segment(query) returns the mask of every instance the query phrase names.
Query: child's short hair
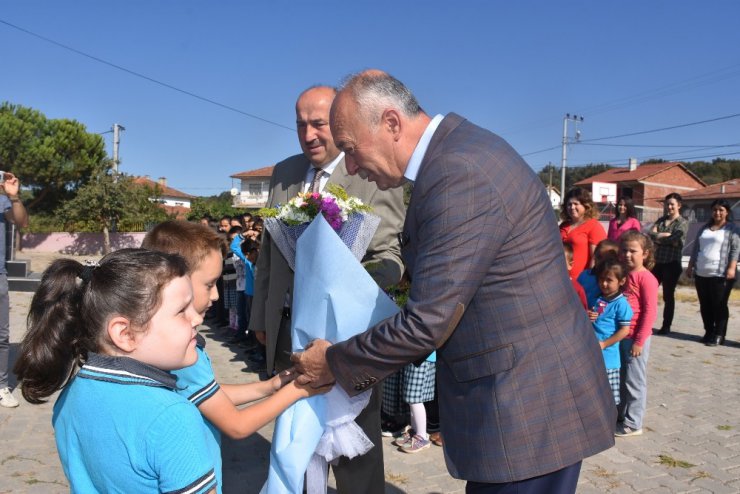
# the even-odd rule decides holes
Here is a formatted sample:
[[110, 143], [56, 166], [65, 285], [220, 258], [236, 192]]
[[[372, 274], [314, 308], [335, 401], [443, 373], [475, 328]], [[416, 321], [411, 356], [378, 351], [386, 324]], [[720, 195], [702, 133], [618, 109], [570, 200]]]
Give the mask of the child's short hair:
[[247, 239], [241, 245], [241, 249], [243, 254], [247, 255], [252, 252], [260, 250], [259, 249], [259, 243], [253, 240]]
[[572, 245], [568, 242], [563, 242], [563, 249], [568, 263], [572, 263], [573, 259], [574, 253]]
[[613, 272], [616, 277], [620, 280], [625, 279], [628, 275], [628, 268], [623, 262], [616, 258], [607, 258], [596, 265], [593, 271], [598, 280], [605, 272]]
[[635, 241], [640, 244], [645, 254], [643, 264], [646, 269], [651, 269], [655, 266], [654, 247], [652, 240], [646, 235], [636, 230], [629, 230], [620, 235], [620, 245], [628, 242]]
[[594, 257], [599, 261], [605, 260], [609, 258], [617, 258], [619, 251], [619, 245], [617, 242], [607, 239], [605, 239], [600, 242], [597, 245], [594, 252]]
[[228, 234], [229, 236], [242, 233], [243, 229], [241, 226], [233, 226], [229, 229]]
[[171, 220], [159, 224], [146, 235], [142, 243], [142, 248], [170, 253], [180, 254], [184, 257], [191, 273], [197, 270], [203, 260], [214, 250], [224, 255], [226, 248], [223, 237], [210, 228], [200, 224], [177, 220]]

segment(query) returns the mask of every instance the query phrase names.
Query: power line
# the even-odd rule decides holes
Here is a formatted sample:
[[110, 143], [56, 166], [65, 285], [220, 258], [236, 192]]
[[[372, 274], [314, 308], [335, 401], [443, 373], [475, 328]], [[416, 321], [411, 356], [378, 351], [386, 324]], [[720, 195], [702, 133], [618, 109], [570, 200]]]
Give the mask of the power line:
[[[726, 156], [740, 155], [740, 151], [736, 152], [724, 153], [720, 156], [716, 154], [705, 155], [699, 156], [688, 156], [680, 158], [675, 158], [671, 161], [688, 161], [697, 159], [712, 158], [720, 159]], [[609, 164], [624, 163], [625, 159], [623, 158], [618, 160], [602, 161], [593, 161], [589, 163], [583, 163], [572, 166], [574, 167], [582, 167], [595, 164]], [[656, 156], [651, 156], [638, 157], [637, 159], [640, 160], [656, 158]]]
[[604, 137], [589, 139], [582, 139], [580, 143], [592, 142], [631, 136], [658, 132], [697, 125], [733, 118], [740, 116], [740, 113], [737, 113], [720, 117], [694, 122], [672, 126], [649, 130]]
[[0, 23], [59, 47], [124, 72], [134, 76], [197, 99], [231, 111], [263, 122], [295, 133], [295, 129], [253, 114], [214, 100], [177, 87], [108, 61], [81, 51], [13, 24], [0, 18]]
[[638, 144], [618, 144], [581, 142], [581, 144], [588, 146], [618, 147], [650, 148], [698, 148], [707, 149], [727, 147], [734, 147], [740, 145], [740, 144], [714, 145], [660, 145]]
[[[593, 142], [624, 137], [639, 135], [692, 126], [738, 117], [740, 113], [727, 115], [710, 119], [682, 124], [666, 127], [611, 136], [589, 139], [580, 139], [569, 144], [585, 144], [594, 145]], [[552, 150], [562, 148], [558, 145], [536, 151], [521, 154], [522, 157], [541, 153]], [[653, 147], [662, 147], [660, 146], [650, 146]]]

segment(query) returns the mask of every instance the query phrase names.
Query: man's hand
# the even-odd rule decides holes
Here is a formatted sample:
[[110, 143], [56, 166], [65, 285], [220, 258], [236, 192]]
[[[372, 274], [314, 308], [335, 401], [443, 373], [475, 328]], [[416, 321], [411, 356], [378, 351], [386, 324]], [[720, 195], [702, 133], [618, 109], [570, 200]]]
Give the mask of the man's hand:
[[320, 339], [316, 339], [309, 343], [304, 351], [300, 353], [295, 353], [291, 355], [291, 360], [294, 364], [297, 371], [301, 374], [296, 379], [297, 384], [310, 384], [311, 387], [316, 388], [336, 382], [333, 374], [326, 361], [326, 351], [332, 344], [326, 340]]
[[13, 175], [9, 172], [5, 172], [5, 180], [2, 186], [5, 192], [9, 197], [13, 198], [18, 196], [20, 185], [18, 178]]
[[257, 341], [263, 345], [266, 345], [266, 332], [264, 331], [254, 331], [254, 334]]

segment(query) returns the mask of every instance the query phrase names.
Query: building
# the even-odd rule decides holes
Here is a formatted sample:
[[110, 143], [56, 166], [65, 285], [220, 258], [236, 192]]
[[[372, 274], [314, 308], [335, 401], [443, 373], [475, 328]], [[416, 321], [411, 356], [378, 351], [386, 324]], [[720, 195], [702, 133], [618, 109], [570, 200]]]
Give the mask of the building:
[[631, 159], [629, 167], [623, 168], [614, 168], [580, 181], [574, 185], [590, 189], [594, 182], [617, 184], [616, 197], [628, 196], [632, 198], [636, 207], [639, 219], [644, 223], [656, 220], [662, 213], [663, 209], [662, 200], [668, 193], [677, 192], [683, 196], [692, 191], [705, 188], [706, 184], [680, 162], [649, 163], [638, 166], [635, 159]]
[[148, 187], [153, 191], [159, 193], [154, 197], [149, 197], [151, 201], [160, 203], [167, 213], [171, 215], [175, 214], [177, 219], [185, 219], [191, 208], [191, 204], [194, 196], [188, 194], [168, 186], [165, 177], [160, 177], [156, 182], [151, 180], [149, 176], [136, 177], [132, 180], [136, 184]]
[[269, 166], [254, 170], [242, 172], [232, 175], [231, 178], [239, 181], [238, 185], [232, 189], [233, 200], [232, 206], [236, 208], [263, 208], [267, 203], [269, 192], [269, 185], [274, 166]]
[[561, 200], [561, 195], [559, 189], [553, 186], [549, 187], [545, 186], [547, 192], [553, 209], [559, 209]]
[[683, 213], [688, 219], [703, 223], [709, 220], [711, 216], [711, 211], [710, 206], [713, 201], [720, 198], [726, 199], [730, 204], [734, 218], [740, 219], [740, 179], [732, 179], [727, 181], [707, 186], [707, 187], [682, 194], [683, 202]]

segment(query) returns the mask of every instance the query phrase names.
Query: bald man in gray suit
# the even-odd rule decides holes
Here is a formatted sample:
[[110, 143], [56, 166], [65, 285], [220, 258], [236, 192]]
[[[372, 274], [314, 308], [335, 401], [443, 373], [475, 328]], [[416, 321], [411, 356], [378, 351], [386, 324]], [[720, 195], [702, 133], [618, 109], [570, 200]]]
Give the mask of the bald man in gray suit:
[[331, 113], [332, 132], [337, 147], [345, 152], [348, 172], [368, 178], [385, 191], [409, 182], [414, 183], [404, 227], [402, 255], [412, 282], [408, 300], [402, 311], [347, 341], [334, 344], [319, 339], [293, 358], [303, 381], [318, 386], [336, 381], [350, 396], [362, 392], [410, 362], [422, 359], [436, 348], [441, 430], [448, 469], [454, 477], [467, 480], [467, 493], [575, 493], [582, 459], [613, 446], [617, 414], [597, 339], [569, 281], [555, 217], [541, 182], [531, 169], [503, 139], [455, 114], [427, 116], [406, 86], [382, 71], [370, 70], [352, 77], [336, 98]]

